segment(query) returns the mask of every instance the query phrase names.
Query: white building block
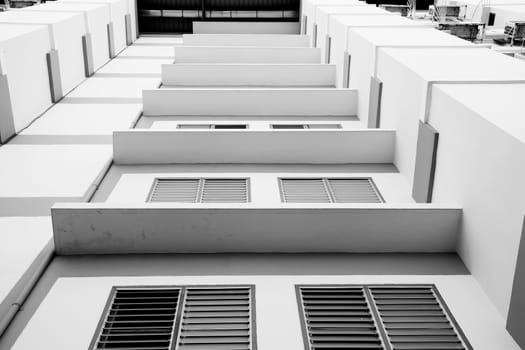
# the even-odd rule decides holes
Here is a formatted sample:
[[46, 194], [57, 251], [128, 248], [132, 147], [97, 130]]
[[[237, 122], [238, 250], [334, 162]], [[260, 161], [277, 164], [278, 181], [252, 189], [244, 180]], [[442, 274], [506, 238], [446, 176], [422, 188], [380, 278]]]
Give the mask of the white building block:
[[419, 120], [428, 121], [428, 109], [432, 106], [432, 86], [439, 82], [466, 82], [477, 83], [486, 81], [491, 82], [498, 82], [525, 81], [525, 63], [488, 49], [410, 49], [387, 48], [379, 50], [378, 59], [377, 77], [383, 84], [381, 104], [380, 127], [397, 129], [395, 164], [401, 173], [405, 174], [409, 183], [413, 182], [418, 126]]
[[104, 4], [88, 3], [76, 3], [70, 2], [59, 1], [55, 2], [49, 2], [23, 8], [22, 11], [49, 12], [66, 12], [81, 13], [85, 16], [86, 32], [90, 34], [91, 38], [93, 65], [95, 71], [109, 60], [109, 48], [107, 28], [110, 21], [108, 6]]
[[125, 18], [128, 13], [129, 5], [128, 0], [58, 0], [64, 2], [87, 3], [106, 4], [108, 7], [108, 11], [111, 21], [108, 28], [110, 41], [110, 46], [112, 46], [112, 50], [110, 50], [110, 56], [113, 50], [113, 56], [117, 55], [121, 51], [126, 47], [126, 22]]
[[175, 48], [175, 63], [321, 63], [320, 50], [315, 48], [295, 47], [245, 47], [223, 46], [179, 46]]
[[60, 69], [60, 75], [62, 94], [66, 94], [79, 84], [85, 79], [85, 70], [82, 43], [82, 38], [86, 33], [86, 28], [84, 16], [80, 13], [50, 12], [9, 11], [1, 14], [0, 19], [0, 23], [27, 24], [42, 24], [48, 27], [51, 44], [51, 49], [56, 50], [58, 55], [58, 62]]
[[397, 28], [404, 27], [418, 29], [432, 27], [432, 23], [425, 21], [418, 21], [412, 20], [396, 15], [335, 15], [330, 17], [330, 22], [328, 35], [330, 38], [330, 63], [336, 64], [338, 72], [337, 75], [337, 86], [342, 86], [343, 80], [343, 74], [345, 58], [345, 53], [348, 49], [348, 31], [353, 28], [372, 27]]
[[273, 115], [282, 116], [286, 115], [319, 116], [337, 116], [346, 117], [355, 115], [357, 108], [357, 92], [347, 89], [214, 89], [170, 89], [144, 90], [143, 95], [144, 115], [149, 116], [171, 115], [194, 116], [200, 115], [263, 116]]
[[348, 81], [348, 85], [343, 83], [343, 87], [348, 87], [359, 90], [358, 116], [363, 120], [367, 120], [369, 109], [370, 81], [371, 77], [376, 77], [376, 68], [378, 64], [377, 53], [380, 48], [469, 48], [484, 47], [431, 28], [384, 28], [370, 27], [368, 28], [351, 28], [348, 33], [347, 47], [347, 51], [350, 56], [349, 63], [349, 67], [343, 67], [343, 82]]
[[49, 33], [47, 26], [40, 26], [0, 24], [0, 143], [3, 142], [26, 126], [48, 108], [51, 104], [51, 98], [46, 55], [51, 49]]
[[205, 22], [193, 21], [193, 33], [196, 34], [299, 34], [299, 24], [296, 22], [230, 22], [208, 21]]
[[[523, 117], [523, 97], [525, 93], [525, 84], [434, 84], [428, 122], [440, 133], [433, 196], [433, 202], [457, 203], [463, 207], [463, 221], [458, 243], [458, 252], [469, 269], [495, 304], [500, 314], [506, 317], [509, 308], [518, 251], [522, 230], [525, 201], [525, 185], [522, 180], [525, 176], [525, 164], [522, 159], [525, 149], [525, 121]], [[513, 71], [507, 64], [497, 64], [500, 70]]]
[[335, 87], [335, 80], [336, 72], [335, 65], [305, 64], [164, 64], [162, 68], [162, 86], [221, 86], [270, 87]]
[[306, 34], [312, 37], [316, 16], [317, 7], [324, 6], [368, 6], [365, 1], [353, 0], [306, 0], [302, 2], [301, 15], [301, 34]]
[[263, 46], [278, 47], [282, 46], [287, 47], [308, 47], [310, 44], [309, 37], [305, 35], [268, 34], [185, 34], [183, 37], [183, 44], [191, 46]]

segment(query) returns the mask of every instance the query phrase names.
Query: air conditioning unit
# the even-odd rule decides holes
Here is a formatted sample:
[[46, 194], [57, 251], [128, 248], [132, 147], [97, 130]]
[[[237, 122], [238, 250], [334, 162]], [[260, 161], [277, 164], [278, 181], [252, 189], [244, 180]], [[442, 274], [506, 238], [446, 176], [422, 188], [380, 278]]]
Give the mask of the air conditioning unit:
[[480, 26], [483, 27], [483, 24], [477, 23], [455, 22], [440, 22], [438, 25], [438, 29], [449, 33], [460, 38], [471, 41], [475, 41], [478, 37], [480, 30]]
[[525, 22], [523, 21], [511, 21], [506, 23], [504, 30], [505, 38], [508, 43], [515, 44], [516, 42], [523, 43], [525, 39]]

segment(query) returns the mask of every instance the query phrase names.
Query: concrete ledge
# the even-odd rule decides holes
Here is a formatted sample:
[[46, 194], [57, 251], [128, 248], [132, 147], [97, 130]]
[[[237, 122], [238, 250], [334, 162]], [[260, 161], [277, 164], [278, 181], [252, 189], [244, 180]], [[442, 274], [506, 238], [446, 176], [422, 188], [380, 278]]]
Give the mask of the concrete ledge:
[[139, 203], [135, 205], [121, 205], [98, 203], [79, 203], [75, 204], [56, 204], [52, 210], [55, 246], [57, 253], [62, 255], [79, 254], [173, 253], [262, 252], [424, 252], [454, 252], [462, 209], [424, 204], [395, 205], [391, 204], [353, 205], [316, 204], [312, 205], [283, 205], [279, 207], [257, 207], [252, 203], [235, 205], [227, 204], [214, 204]]
[[212, 34], [210, 33], [219, 34], [299, 34], [300, 30], [299, 22], [220, 22], [212, 21], [214, 22], [207, 21], [205, 22], [193, 21], [193, 33], [198, 34]]
[[306, 64], [163, 64], [162, 69], [162, 82], [164, 86], [225, 86], [286, 87], [335, 87], [336, 71], [336, 65]]
[[304, 47], [253, 47], [231, 46], [177, 46], [174, 50], [175, 63], [295, 63], [299, 64], [303, 63], [308, 64], [321, 63], [321, 49]]
[[143, 90], [143, 111], [145, 116], [189, 116], [202, 115], [217, 116], [221, 115], [238, 116], [267, 116], [271, 115], [286, 116], [293, 115], [314, 116], [339, 116], [344, 117], [355, 116], [357, 112], [357, 91], [346, 89], [209, 89], [183, 89], [172, 88], [166, 89]]
[[118, 164], [155, 164], [188, 163], [306, 163], [324, 164], [345, 163], [393, 163], [395, 131], [379, 129], [369, 130], [269, 130], [265, 131], [245, 130], [152, 130], [136, 129], [132, 130], [114, 132], [114, 161]]
[[259, 34], [255, 35], [251, 34], [185, 34], [183, 37], [183, 45], [202, 46], [251, 46], [290, 47], [309, 47], [310, 43], [309, 37], [305, 35], [294, 35], [272, 34]]

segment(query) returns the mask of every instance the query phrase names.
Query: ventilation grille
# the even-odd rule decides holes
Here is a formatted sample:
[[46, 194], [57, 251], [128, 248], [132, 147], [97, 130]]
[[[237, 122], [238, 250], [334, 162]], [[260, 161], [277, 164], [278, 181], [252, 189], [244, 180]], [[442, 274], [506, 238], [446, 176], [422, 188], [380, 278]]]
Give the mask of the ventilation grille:
[[251, 330], [252, 318], [251, 320], [252, 291], [250, 287], [244, 288], [233, 288], [229, 289], [221, 288], [188, 288], [186, 291], [177, 349], [181, 350], [200, 349], [216, 349], [247, 350], [251, 349], [252, 337]]
[[378, 311], [380, 318], [393, 349], [466, 349], [435, 294], [432, 287], [423, 287], [406, 288], [400, 287], [378, 287], [370, 288], [371, 294]]
[[471, 350], [472, 348], [455, 323], [433, 286], [407, 286], [399, 285], [391, 286], [383, 285], [381, 286], [298, 286], [298, 293], [303, 320], [303, 331], [307, 340], [304, 345], [307, 350], [326, 349], [364, 349], [407, 350], [438, 349], [447, 350], [458, 349]]
[[134, 287], [114, 288], [109, 299], [108, 304], [91, 345], [90, 350], [108, 349], [133, 350], [251, 350], [256, 348], [255, 344], [254, 293], [254, 286], [178, 286], [174, 287]]
[[282, 201], [290, 203], [381, 203], [383, 201], [371, 178], [343, 178], [339, 179], [335, 178], [330, 179], [324, 178], [311, 179], [305, 178], [290, 178], [279, 180]]
[[274, 129], [340, 129], [342, 128], [341, 124], [271, 124], [271, 128]]
[[300, 295], [309, 343], [311, 350], [320, 349], [383, 349], [382, 344], [362, 287], [346, 287], [344, 288], [300, 288]]
[[197, 178], [195, 179], [156, 179], [149, 198], [149, 202], [175, 202], [198, 203], [245, 203], [249, 201], [249, 188], [248, 179], [243, 178], [235, 179], [207, 179]]
[[178, 124], [178, 128], [181, 129], [247, 129], [247, 124]]
[[98, 338], [93, 349], [106, 349], [169, 350], [172, 343], [174, 326], [179, 303], [180, 289], [142, 289], [116, 289]]

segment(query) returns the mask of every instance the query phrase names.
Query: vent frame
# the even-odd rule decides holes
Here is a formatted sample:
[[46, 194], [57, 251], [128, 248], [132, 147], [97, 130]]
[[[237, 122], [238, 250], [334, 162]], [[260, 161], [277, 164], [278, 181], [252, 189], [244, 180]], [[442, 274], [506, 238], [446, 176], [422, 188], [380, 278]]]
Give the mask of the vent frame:
[[[199, 203], [203, 204], [210, 203], [251, 203], [251, 177], [182, 177], [166, 176], [164, 177], [155, 177], [145, 200], [148, 203]], [[245, 187], [245, 201], [235, 202], [203, 202], [204, 191], [207, 181], [216, 181], [214, 180], [232, 181], [236, 181], [240, 180], [244, 181]], [[194, 202], [182, 201], [166, 201], [154, 200], [155, 193], [159, 185], [163, 181], [198, 181]]]
[[278, 182], [280, 197], [282, 203], [302, 203], [300, 202], [292, 201], [290, 202], [286, 200], [286, 191], [284, 182], [288, 180], [295, 181], [307, 180], [316, 181], [321, 181], [329, 201], [324, 202], [314, 201], [305, 203], [344, 203], [367, 203], [365, 202], [352, 202], [344, 201], [342, 202], [337, 200], [337, 192], [331, 182], [340, 180], [359, 181], [367, 181], [378, 201], [373, 203], [385, 203], [384, 198], [379, 190], [372, 177], [365, 177], [359, 176], [357, 177], [278, 177]]
[[91, 341], [88, 350], [94, 350], [105, 349], [97, 347], [110, 311], [118, 291], [125, 290], [141, 291], [146, 290], [152, 290], [156, 289], [163, 290], [169, 289], [178, 290], [178, 299], [176, 308], [176, 312], [170, 338], [170, 343], [166, 350], [175, 350], [179, 349], [178, 341], [181, 333], [181, 327], [187, 291], [189, 289], [245, 289], [249, 292], [250, 301], [248, 305], [249, 323], [249, 336], [250, 342], [248, 346], [249, 350], [257, 350], [257, 335], [256, 312], [256, 297], [254, 284], [229, 284], [225, 285], [213, 284], [191, 284], [187, 285], [136, 285], [112, 286]]
[[472, 346], [453, 314], [447, 305], [435, 284], [405, 284], [388, 283], [384, 284], [296, 284], [295, 286], [297, 303], [301, 325], [304, 348], [306, 350], [312, 350], [308, 328], [308, 322], [305, 313], [301, 290], [304, 288], [332, 289], [330, 288], [362, 288], [371, 314], [381, 339], [384, 350], [390, 350], [394, 349], [389, 336], [386, 330], [382, 319], [377, 310], [377, 306], [371, 291], [373, 289], [385, 288], [390, 289], [398, 288], [403, 289], [429, 289], [441, 309], [443, 315], [449, 323], [455, 335], [465, 350], [473, 350]]

